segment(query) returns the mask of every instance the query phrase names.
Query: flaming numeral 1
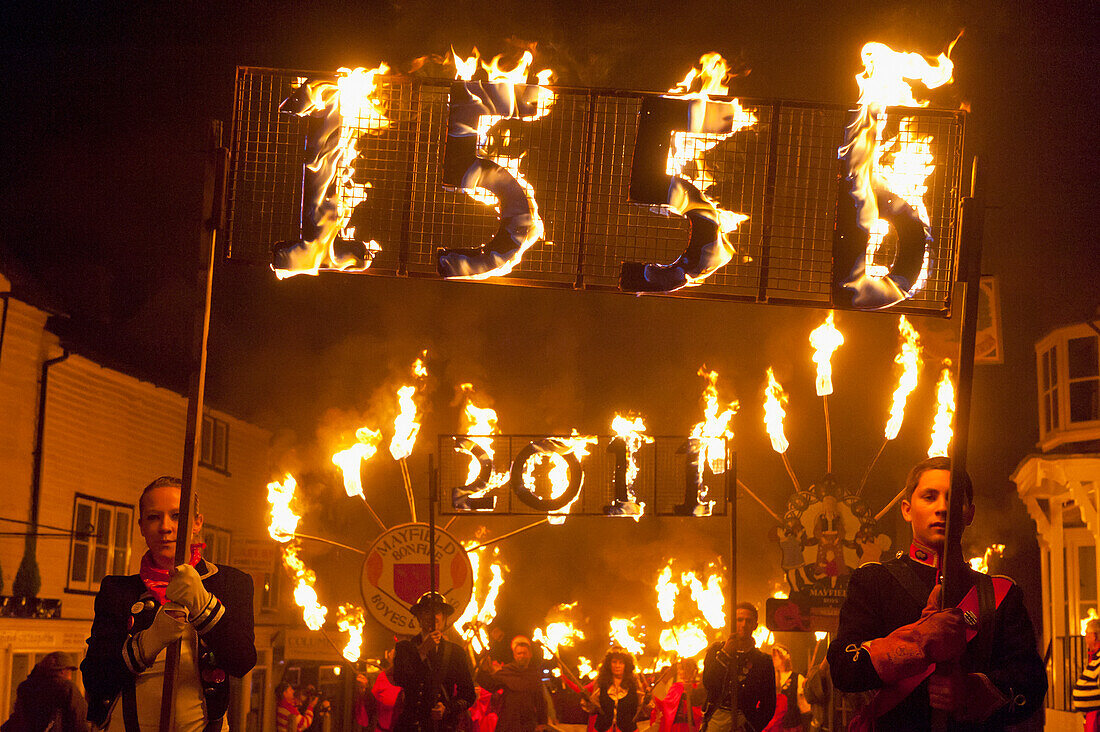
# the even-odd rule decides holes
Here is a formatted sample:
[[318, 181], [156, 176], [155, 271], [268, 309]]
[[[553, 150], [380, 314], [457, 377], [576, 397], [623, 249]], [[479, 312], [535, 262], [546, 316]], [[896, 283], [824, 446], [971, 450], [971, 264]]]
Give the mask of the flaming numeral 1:
[[[570, 505], [577, 497], [583, 484], [583, 468], [580, 460], [574, 452], [575, 447], [559, 439], [545, 438], [530, 442], [517, 454], [512, 464], [509, 481], [510, 488], [524, 504], [539, 511], [552, 512]], [[565, 460], [568, 467], [568, 486], [559, 496], [552, 498], [544, 498], [535, 493], [533, 485], [528, 485], [524, 478], [526, 463], [537, 455], [549, 455], [556, 454]]]
[[686, 217], [690, 224], [689, 242], [682, 254], [671, 264], [623, 262], [618, 287], [625, 292], [669, 292], [700, 283], [731, 260], [735, 250], [728, 236], [746, 217], [720, 208], [704, 191], [683, 175], [686, 164], [702, 167], [702, 152], [738, 131], [755, 123], [755, 116], [742, 110], [739, 103], [665, 97], [646, 97], [642, 104], [630, 175], [629, 198], [633, 202], [657, 208], [661, 213]]
[[634, 488], [634, 481], [628, 481], [627, 477], [631, 456], [631, 451], [626, 439], [620, 436], [612, 439], [608, 446], [607, 450], [615, 459], [612, 478], [615, 496], [611, 504], [604, 507], [604, 514], [611, 516], [641, 516], [644, 512], [644, 505], [637, 502], [636, 494]]
[[[494, 156], [488, 147], [496, 141], [488, 134], [506, 120], [532, 120], [544, 115], [549, 91], [536, 85], [473, 81], [457, 81], [451, 86], [447, 142], [444, 148], [442, 182], [444, 187], [463, 191], [475, 199], [497, 208], [500, 220], [498, 230], [490, 241], [474, 248], [439, 249], [437, 256], [437, 271], [444, 278], [480, 279], [508, 274], [521, 260], [524, 252], [543, 236], [543, 228], [532, 188], [518, 171], [522, 156], [508, 150]], [[502, 146], [509, 139], [506, 133], [500, 136]]]
[[491, 495], [485, 495], [493, 470], [493, 461], [484, 448], [472, 439], [461, 437], [454, 437], [453, 442], [454, 449], [459, 452], [465, 452], [478, 461], [481, 470], [473, 481], [463, 486], [452, 488], [452, 506], [454, 510], [466, 512], [473, 511], [493, 511], [496, 505], [496, 497]]
[[685, 454], [685, 489], [684, 502], [673, 507], [674, 515], [691, 516], [710, 516], [715, 502], [707, 500], [709, 491], [706, 481], [706, 475], [709, 463], [706, 448], [708, 440], [696, 438], [690, 438], [677, 449], [677, 454]]
[[339, 88], [335, 81], [310, 79], [304, 82], [280, 104], [279, 112], [309, 118], [309, 128], [306, 136], [299, 241], [275, 244], [272, 267], [281, 277], [304, 272], [314, 273], [321, 268], [363, 272], [370, 267], [378, 249], [375, 243], [340, 236], [345, 216], [339, 194], [341, 167], [346, 165]]

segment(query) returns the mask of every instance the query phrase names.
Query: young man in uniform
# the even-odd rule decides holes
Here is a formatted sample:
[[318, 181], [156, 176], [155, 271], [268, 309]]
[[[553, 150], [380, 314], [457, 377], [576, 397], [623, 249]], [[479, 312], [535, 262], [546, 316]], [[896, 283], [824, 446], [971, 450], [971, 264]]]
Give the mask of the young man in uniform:
[[[771, 657], [756, 648], [753, 633], [758, 625], [758, 612], [751, 603], [739, 603], [736, 608], [734, 635], [725, 641], [713, 644], [706, 653], [702, 678], [707, 695], [703, 726], [709, 732], [760, 732], [773, 716], [776, 703], [775, 676]], [[737, 717], [733, 717], [734, 683], [737, 687], [736, 697]]]
[[421, 596], [410, 609], [422, 629], [421, 633], [411, 639], [398, 642], [394, 649], [393, 682], [404, 690], [403, 708], [393, 727], [394, 732], [446, 732], [458, 728], [475, 700], [475, 690], [469, 660], [464, 649], [442, 638], [442, 634], [449, 626], [454, 609], [439, 592], [428, 592]]
[[[945, 546], [947, 510], [951, 483], [950, 459], [939, 457], [922, 460], [909, 473], [901, 506], [903, 518], [912, 526], [912, 544], [889, 563], [867, 563], [852, 574], [839, 621], [839, 630], [829, 649], [828, 660], [835, 687], [843, 692], [879, 691], [861, 714], [862, 729], [897, 730], [930, 730], [935, 715], [946, 719], [948, 730], [999, 730], [1030, 717], [1042, 704], [1047, 687], [1043, 662], [1036, 650], [1035, 635], [1019, 588], [1009, 578], [992, 578], [965, 567], [964, 591], [976, 587], [977, 603], [968, 611], [955, 607], [939, 610], [939, 579]], [[963, 519], [968, 527], [974, 516], [972, 487], [966, 477]]]

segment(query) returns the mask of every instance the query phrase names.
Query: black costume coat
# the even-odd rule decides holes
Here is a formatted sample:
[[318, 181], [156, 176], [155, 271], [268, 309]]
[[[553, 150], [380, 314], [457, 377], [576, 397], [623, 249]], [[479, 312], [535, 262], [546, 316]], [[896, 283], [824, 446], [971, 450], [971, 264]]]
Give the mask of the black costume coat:
[[753, 730], [762, 730], [772, 718], [776, 703], [775, 674], [771, 657], [755, 648], [735, 653], [736, 659], [731, 659], [722, 649], [724, 643], [718, 642], [709, 647], [706, 655], [702, 677], [703, 684], [707, 691], [707, 713], [712, 714], [715, 707], [731, 708], [731, 693], [734, 671], [730, 666], [736, 666], [739, 670], [740, 683], [738, 687], [737, 706]]
[[[882, 688], [883, 683], [861, 643], [889, 635], [892, 631], [919, 619], [936, 579], [937, 569], [902, 555], [887, 564], [905, 564], [916, 576], [925, 595], [920, 601], [898, 581], [887, 565], [876, 563], [865, 564], [852, 574], [839, 618], [839, 630], [828, 651], [828, 659], [835, 688], [845, 692], [860, 692]], [[960, 662], [963, 673], [984, 673], [1009, 702], [983, 723], [950, 723], [949, 730], [999, 730], [1028, 718], [1042, 705], [1047, 687], [1044, 664], [1037, 651], [1034, 630], [1025, 607], [1021, 590], [1014, 583], [995, 612], [991, 653], [988, 661], [977, 658], [976, 641], [971, 641]], [[877, 720], [878, 729], [903, 731], [930, 729], [931, 711], [926, 680], [898, 705]], [[974, 587], [979, 573], [967, 567], [965, 574], [965, 588]]]
[[[139, 575], [104, 577], [95, 600], [95, 614], [88, 643], [88, 650], [81, 668], [88, 704], [88, 720], [104, 727], [116, 699], [123, 698], [113, 714], [124, 714], [128, 704], [133, 704], [136, 676], [147, 669], [133, 640], [133, 636], [151, 625], [158, 608], [158, 602], [145, 586]], [[198, 635], [197, 661], [209, 723], [221, 719], [227, 710], [229, 695], [228, 675], [240, 677], [252, 669], [256, 661], [254, 637], [253, 587], [250, 575], [228, 566], [218, 566], [201, 559], [195, 567], [205, 587], [218, 601], [212, 609], [193, 623]]]
[[[475, 691], [469, 659], [462, 647], [443, 639], [437, 648], [429, 654], [427, 660], [420, 658], [418, 648], [423, 638], [418, 635], [413, 639], [396, 643], [392, 676], [393, 683], [403, 689], [404, 701], [402, 710], [393, 727], [394, 732], [409, 732], [433, 729], [430, 711], [435, 702], [443, 700], [448, 708], [443, 721], [443, 727], [453, 728], [456, 721], [462, 719], [475, 700]], [[446, 696], [446, 700], [440, 699], [439, 689], [433, 689], [433, 668]]]

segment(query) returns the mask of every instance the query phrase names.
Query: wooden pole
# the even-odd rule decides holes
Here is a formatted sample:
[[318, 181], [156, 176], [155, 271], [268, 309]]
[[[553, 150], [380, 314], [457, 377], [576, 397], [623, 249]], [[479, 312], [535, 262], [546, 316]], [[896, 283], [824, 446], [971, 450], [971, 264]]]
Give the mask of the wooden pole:
[[[224, 194], [224, 177], [228, 167], [228, 151], [222, 144], [222, 122], [212, 119], [208, 125], [205, 145], [202, 151], [204, 161], [202, 214], [200, 222], [194, 333], [191, 363], [188, 407], [186, 420], [181, 492], [176, 538], [175, 565], [186, 563], [190, 557], [190, 544], [194, 524], [193, 487], [196, 479], [199, 455], [198, 442], [202, 425], [206, 368], [206, 361], [217, 232], [222, 212], [221, 198]], [[162, 693], [159, 730], [169, 732], [174, 728], [174, 709], [175, 691], [182, 641], [175, 641], [167, 647]]]

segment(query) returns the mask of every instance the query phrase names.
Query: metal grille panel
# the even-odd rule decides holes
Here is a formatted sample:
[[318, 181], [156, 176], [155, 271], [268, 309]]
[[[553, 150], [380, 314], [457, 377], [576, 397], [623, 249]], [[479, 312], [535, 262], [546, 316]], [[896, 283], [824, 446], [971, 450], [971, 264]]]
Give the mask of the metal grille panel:
[[[662, 214], [628, 200], [630, 167], [643, 93], [557, 87], [555, 104], [546, 116], [532, 121], [504, 120], [493, 131], [522, 157], [520, 171], [533, 188], [546, 232], [510, 275], [490, 281], [536, 286], [616, 290], [621, 262], [672, 262], [688, 244], [688, 220]], [[757, 116], [757, 123], [728, 137], [703, 154], [704, 165], [716, 183], [707, 193], [724, 209], [749, 216], [730, 237], [738, 251], [732, 261], [701, 284], [672, 294], [683, 297], [830, 306], [833, 246], [839, 170], [837, 154], [851, 110], [841, 105], [742, 99], [742, 105]], [[450, 80], [382, 78], [375, 95], [389, 123], [383, 130], [359, 131], [351, 201], [359, 203], [350, 221], [359, 239], [377, 241], [382, 247], [367, 274], [436, 277], [434, 256], [438, 247], [473, 247], [490, 240], [499, 225], [495, 211], [460, 192], [443, 190], [441, 164], [447, 133]], [[273, 243], [297, 240], [301, 221], [302, 173], [309, 120], [278, 112], [279, 103], [292, 93], [299, 77], [323, 78], [326, 74], [241, 67], [237, 75], [229, 199], [228, 254], [233, 258], [268, 265]], [[949, 309], [957, 236], [962, 158], [963, 112], [896, 108], [890, 117], [909, 121], [907, 134], [931, 136], [935, 165], [924, 200], [930, 213], [935, 247], [927, 284], [919, 294], [892, 310], [922, 314], [946, 314]]]

